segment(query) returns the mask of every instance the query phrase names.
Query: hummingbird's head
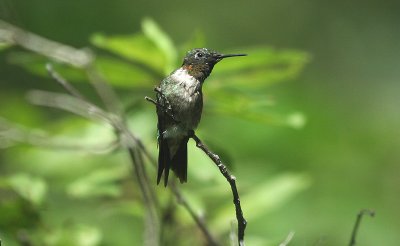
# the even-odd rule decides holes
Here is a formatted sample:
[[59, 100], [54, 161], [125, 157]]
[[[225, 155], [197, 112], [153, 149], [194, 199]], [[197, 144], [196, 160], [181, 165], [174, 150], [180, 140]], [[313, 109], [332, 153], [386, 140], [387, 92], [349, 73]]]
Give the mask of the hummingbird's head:
[[188, 51], [183, 61], [182, 65], [188, 72], [191, 75], [198, 79], [203, 80], [208, 77], [212, 70], [215, 64], [225, 58], [239, 56], [246, 56], [246, 54], [222, 54], [213, 50], [205, 48], [196, 48]]

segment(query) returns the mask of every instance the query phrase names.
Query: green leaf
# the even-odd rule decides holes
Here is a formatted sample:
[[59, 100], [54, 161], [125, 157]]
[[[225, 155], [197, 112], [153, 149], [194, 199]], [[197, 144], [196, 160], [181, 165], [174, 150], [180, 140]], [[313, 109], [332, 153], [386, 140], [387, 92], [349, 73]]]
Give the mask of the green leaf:
[[[49, 77], [49, 76], [45, 67], [49, 60], [49, 59], [43, 56], [34, 53], [26, 52], [13, 52], [8, 55], [7, 60], [9, 63], [21, 66], [22, 67], [31, 73], [44, 77]], [[87, 78], [83, 70], [78, 69], [67, 65], [54, 62], [52, 64], [55, 70], [71, 82], [76, 81], [87, 81]]]
[[206, 38], [203, 32], [199, 31], [195, 31], [190, 39], [184, 44], [180, 47], [180, 53], [185, 54], [187, 51], [192, 49], [195, 48], [205, 47], [206, 45]]
[[99, 229], [95, 227], [85, 226], [80, 226], [79, 228], [78, 226], [76, 233], [76, 237], [77, 245], [82, 246], [95, 246], [100, 244], [102, 238], [102, 234], [100, 230]]
[[70, 184], [67, 188], [67, 192], [70, 196], [81, 198], [101, 196], [108, 196], [115, 197], [119, 196], [121, 192], [120, 187], [116, 182], [124, 177], [129, 174], [124, 166], [114, 168], [109, 168], [97, 169], [85, 176], [78, 179]]
[[286, 117], [286, 124], [291, 127], [296, 129], [300, 129], [303, 128], [306, 123], [307, 120], [305, 115], [301, 112], [294, 112], [290, 114]]
[[145, 213], [144, 204], [139, 200], [132, 201], [122, 200], [123, 201], [119, 201], [112, 203], [112, 209], [108, 209], [112, 216], [113, 215], [120, 213], [124, 216], [129, 215], [129, 216], [133, 216], [139, 218], [143, 218]]
[[287, 113], [283, 113], [278, 111], [273, 107], [275, 104], [274, 100], [268, 95], [261, 93], [233, 90], [225, 90], [217, 91], [213, 90], [209, 91], [207, 89], [206, 94], [212, 98], [206, 105], [206, 110], [209, 112], [219, 116], [224, 115], [239, 118], [263, 124], [267, 124], [279, 126], [288, 126], [297, 129], [301, 129], [306, 123], [306, 119], [303, 113], [299, 112]]
[[[135, 64], [130, 64], [118, 59], [105, 56], [98, 56], [94, 64], [95, 66], [102, 74], [109, 83], [116, 86], [128, 87], [149, 86], [154, 85], [158, 78], [155, 74]], [[8, 57], [8, 62], [21, 66], [28, 71], [34, 74], [44, 77], [49, 77], [49, 76], [44, 66], [50, 61], [47, 58], [33, 53], [25, 52], [12, 52]], [[82, 82], [87, 82], [88, 79], [84, 70], [78, 69], [64, 64], [56, 63], [52, 63], [54, 69], [66, 79], [71, 82], [77, 81]]]
[[9, 43], [0, 42], [0, 51], [6, 50], [7, 49], [13, 46], [13, 44]]
[[164, 74], [164, 70], [168, 62], [168, 61], [163, 52], [158, 48], [156, 44], [146, 36], [142, 34], [127, 35], [111, 36], [106, 36], [102, 34], [94, 34], [91, 38], [91, 43], [96, 46], [111, 52], [135, 62], [137, 62], [146, 66], [151, 69], [156, 73], [160, 74], [160, 75]]
[[177, 50], [169, 36], [161, 29], [155, 21], [149, 18], [145, 18], [142, 22], [142, 29], [147, 38], [154, 42], [154, 43], [163, 53], [166, 58], [166, 65], [164, 68], [164, 74], [166, 75], [170, 73], [171, 71], [175, 69], [176, 62], [177, 58]]
[[158, 78], [138, 66], [132, 65], [116, 59], [108, 57], [99, 56], [95, 61], [95, 65], [96, 67], [110, 84], [117, 86], [130, 87], [144, 86], [148, 87], [154, 85]]
[[47, 232], [43, 235], [43, 239], [46, 245], [63, 246], [71, 245], [82, 246], [93, 246], [100, 245], [103, 235], [99, 228], [92, 226], [81, 224], [77, 225], [69, 225], [59, 228], [48, 230], [45, 231]]
[[286, 50], [282, 51], [277, 51], [270, 48], [250, 48], [237, 51], [231, 53], [244, 52], [248, 53], [248, 57], [232, 58], [217, 65], [218, 67], [213, 74], [214, 81], [210, 84], [217, 87], [226, 86], [230, 87], [251, 88], [257, 88], [264, 87], [271, 84], [284, 81], [296, 77], [303, 68], [305, 64], [309, 61], [309, 57], [307, 53], [303, 52]]
[[42, 179], [37, 177], [33, 177], [28, 174], [20, 173], [9, 177], [8, 181], [11, 187], [22, 197], [29, 201], [36, 206], [41, 204], [46, 196], [47, 188], [46, 182]]

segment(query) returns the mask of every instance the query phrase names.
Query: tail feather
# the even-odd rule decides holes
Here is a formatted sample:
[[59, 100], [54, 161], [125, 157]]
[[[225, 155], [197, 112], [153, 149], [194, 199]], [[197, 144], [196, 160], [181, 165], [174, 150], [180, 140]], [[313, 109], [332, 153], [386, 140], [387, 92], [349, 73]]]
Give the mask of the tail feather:
[[161, 180], [162, 175], [164, 172], [164, 186], [167, 186], [168, 181], [169, 171], [171, 169], [179, 179], [181, 183], [187, 182], [187, 146], [188, 138], [182, 140], [180, 144], [178, 149], [175, 154], [171, 159], [170, 154], [170, 149], [168, 145], [168, 141], [163, 139], [159, 143], [158, 171], [157, 180], [157, 184], [159, 184]]
[[164, 170], [165, 170], [164, 177], [164, 186], [167, 186], [167, 184], [169, 173], [170, 166], [171, 160], [170, 155], [170, 151], [166, 140], [161, 140], [159, 144], [159, 152], [158, 163], [158, 167], [157, 184], [159, 184]]
[[181, 183], [187, 182], [187, 147], [188, 137], [181, 142], [181, 143], [176, 153], [172, 159], [171, 162], [171, 168], [174, 172], [177, 177], [179, 178]]

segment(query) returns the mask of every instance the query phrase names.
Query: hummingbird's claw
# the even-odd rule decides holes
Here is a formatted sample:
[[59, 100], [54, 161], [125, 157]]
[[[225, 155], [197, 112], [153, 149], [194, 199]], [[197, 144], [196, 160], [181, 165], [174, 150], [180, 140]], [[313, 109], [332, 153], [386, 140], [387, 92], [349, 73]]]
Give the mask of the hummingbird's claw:
[[160, 94], [162, 94], [161, 89], [159, 86], [156, 86], [154, 89], [154, 91]]

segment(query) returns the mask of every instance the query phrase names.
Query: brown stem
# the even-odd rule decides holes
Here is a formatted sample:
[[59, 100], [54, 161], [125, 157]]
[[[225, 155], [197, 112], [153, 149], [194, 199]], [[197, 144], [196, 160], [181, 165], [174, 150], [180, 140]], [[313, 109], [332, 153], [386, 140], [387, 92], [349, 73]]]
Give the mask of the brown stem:
[[230, 174], [227, 168], [220, 159], [220, 157], [209, 150], [195, 134], [193, 130], [190, 134], [190, 137], [196, 142], [196, 146], [209, 156], [209, 157], [217, 166], [222, 174], [230, 184], [233, 196], [233, 202], [235, 206], [236, 213], [236, 217], [238, 222], [238, 240], [239, 246], [244, 246], [244, 234], [247, 223], [243, 215], [240, 202], [238, 191], [236, 185], [236, 178]]
[[203, 233], [206, 238], [208, 243], [207, 245], [210, 246], [216, 246], [220, 245], [213, 236], [208, 229], [202, 218], [198, 216], [189, 204], [178, 188], [177, 188], [173, 182], [169, 186], [172, 191], [177, 199], [179, 204], [181, 204], [189, 213], [200, 229]]
[[372, 217], [376, 216], [375, 215], [375, 212], [372, 210], [367, 209], [363, 209], [358, 213], [356, 221], [354, 226], [353, 229], [350, 241], [349, 246], [353, 246], [356, 245], [356, 240], [358, 229], [360, 225], [362, 217], [366, 214]]

